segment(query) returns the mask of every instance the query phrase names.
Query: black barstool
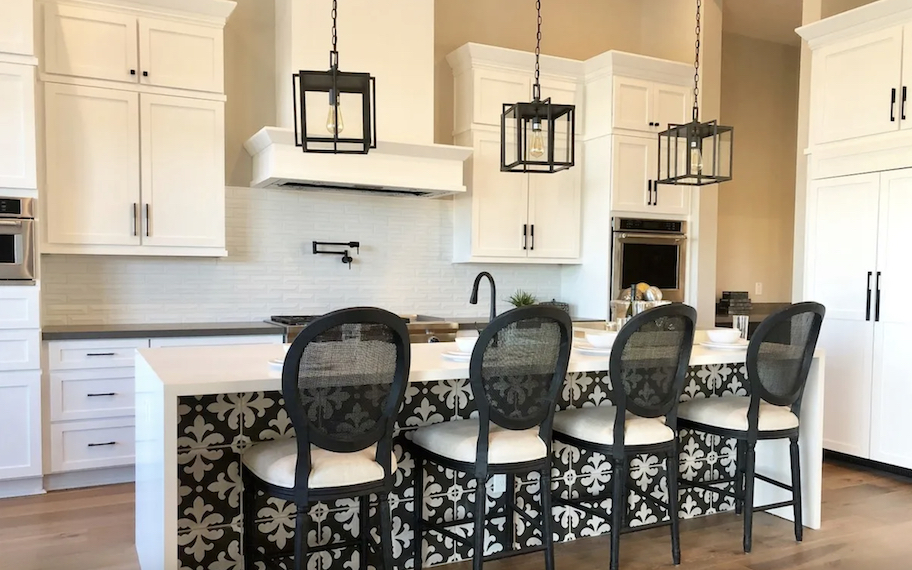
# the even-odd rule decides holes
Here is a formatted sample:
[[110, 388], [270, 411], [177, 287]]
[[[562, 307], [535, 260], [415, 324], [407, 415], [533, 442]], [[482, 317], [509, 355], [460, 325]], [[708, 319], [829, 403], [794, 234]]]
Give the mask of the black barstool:
[[[750, 396], [731, 396], [690, 400], [679, 405], [679, 426], [737, 440], [737, 468], [735, 477], [708, 482], [686, 481], [682, 484], [733, 497], [737, 513], [744, 512], [743, 548], [746, 553], [751, 551], [752, 513], [791, 506], [794, 513], [794, 529], [796, 540], [801, 541], [803, 536], [799, 447], [800, 406], [825, 311], [822, 304], [809, 302], [796, 304], [770, 316], [761, 323], [751, 338], [746, 359]], [[758, 440], [786, 439], [790, 440], [791, 486], [755, 472], [755, 447]], [[765, 506], [753, 506], [754, 478], [792, 492], [792, 500]], [[712, 486], [723, 482], [734, 483], [733, 491]]]
[[[471, 387], [478, 407], [478, 419], [442, 423], [417, 429], [413, 434], [412, 447], [415, 460], [415, 569], [422, 567], [421, 545], [426, 528], [473, 547], [473, 570], [481, 570], [484, 561], [517, 554], [545, 550], [546, 570], [554, 568], [550, 495], [551, 467], [551, 430], [557, 396], [566, 376], [571, 344], [572, 325], [567, 312], [551, 307], [534, 306], [515, 309], [496, 317], [481, 333], [472, 353], [469, 370]], [[447, 528], [468, 522], [464, 520], [441, 523], [424, 520], [422, 512], [423, 500], [423, 464], [427, 461], [458, 471], [475, 475], [476, 490], [473, 537], [461, 537]], [[486, 480], [497, 473], [507, 477], [507, 502], [499, 513], [511, 521], [513, 512], [542, 531], [542, 545], [500, 552], [484, 558], [484, 524], [486, 517]], [[540, 522], [517, 506], [513, 497], [515, 475], [539, 471], [541, 478], [542, 513]]]
[[393, 570], [390, 510], [388, 499], [395, 480], [396, 459], [392, 449], [393, 427], [406, 390], [410, 361], [409, 333], [403, 319], [385, 310], [373, 308], [352, 308], [332, 312], [313, 321], [295, 338], [286, 356], [282, 376], [284, 407], [294, 427], [296, 439], [255, 444], [242, 455], [245, 569], [252, 570], [255, 562], [287, 557], [290, 552], [266, 556], [257, 549], [254, 499], [258, 491], [295, 503], [294, 569], [305, 570], [307, 557], [308, 505], [317, 502], [329, 502], [344, 498], [360, 498], [360, 539], [310, 549], [316, 551], [355, 546], [359, 548], [362, 567], [366, 567], [369, 552], [377, 552], [370, 540], [369, 495], [379, 496], [380, 538], [383, 564], [386, 570]]
[[641, 497], [653, 506], [666, 512], [670, 519], [647, 527], [671, 525], [673, 563], [680, 564], [677, 476], [678, 469], [676, 412], [692, 350], [696, 310], [680, 303], [651, 309], [637, 315], [621, 328], [612, 346], [609, 365], [613, 405], [568, 410], [556, 413], [554, 421], [554, 440], [609, 457], [612, 464], [612, 491], [604, 495], [573, 498], [553, 497], [556, 503], [572, 507], [607, 520], [607, 513], [597, 505], [611, 497], [610, 527], [611, 537], [610, 569], [618, 570], [620, 535], [638, 528], [624, 529], [628, 491], [627, 486], [628, 466], [632, 457], [641, 454], [654, 454], [666, 457], [666, 474], [669, 498], [666, 504], [645, 493]]

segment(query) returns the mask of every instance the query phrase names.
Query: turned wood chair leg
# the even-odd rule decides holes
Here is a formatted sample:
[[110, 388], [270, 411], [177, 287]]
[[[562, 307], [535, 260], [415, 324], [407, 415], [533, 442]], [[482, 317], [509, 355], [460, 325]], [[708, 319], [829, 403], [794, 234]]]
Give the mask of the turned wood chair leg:
[[306, 570], [307, 566], [308, 544], [309, 520], [308, 511], [307, 507], [298, 506], [296, 510], [294, 546], [294, 570]]
[[794, 522], [795, 538], [799, 543], [803, 540], [802, 496], [801, 486], [799, 445], [797, 437], [791, 440], [790, 445], [791, 471], [791, 475], [794, 506]]
[[613, 484], [611, 522], [611, 526], [610, 530], [611, 536], [610, 570], [619, 570], [619, 548], [621, 532], [623, 525], [624, 516], [627, 506], [626, 485], [625, 485], [627, 473], [626, 464], [626, 457], [614, 459], [613, 474], [612, 472]]
[[669, 514], [671, 525], [671, 538], [673, 563], [676, 565], [680, 564], [681, 557], [680, 546], [678, 495], [678, 481], [677, 477], [678, 473], [678, 458], [677, 447], [673, 446], [666, 458], [666, 472], [668, 491], [668, 498]]
[[486, 479], [479, 476], [476, 480], [476, 491], [474, 521], [474, 535], [473, 570], [482, 570], [483, 566], [484, 548], [484, 538], [486, 502]]
[[392, 542], [392, 526], [389, 499], [389, 492], [386, 495], [380, 498], [379, 506], [381, 530], [380, 539], [384, 570], [394, 570]]
[[755, 442], [747, 442], [745, 453], [745, 473], [744, 512], [744, 523], [743, 548], [745, 553], [750, 553], [752, 545], [752, 537], [753, 499], [755, 471]]
[[545, 547], [545, 570], [554, 570], [554, 559], [553, 536], [552, 528], [553, 520], [551, 490], [551, 481], [550, 466], [542, 471], [540, 487], [542, 506], [542, 540]]

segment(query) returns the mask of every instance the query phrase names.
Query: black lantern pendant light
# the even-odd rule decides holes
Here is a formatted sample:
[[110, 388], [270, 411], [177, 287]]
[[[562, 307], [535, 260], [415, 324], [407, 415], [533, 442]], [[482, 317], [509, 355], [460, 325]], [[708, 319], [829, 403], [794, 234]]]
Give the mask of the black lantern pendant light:
[[550, 98], [540, 100], [539, 65], [541, 37], [541, 1], [537, 0], [537, 34], [535, 54], [535, 79], [532, 91], [532, 101], [512, 104], [504, 104], [501, 119], [501, 172], [552, 173], [567, 169], [574, 165], [575, 153], [575, 105], [552, 104]]
[[698, 98], [699, 94], [700, 34], [701, 0], [697, 0], [695, 57], [694, 98], [692, 122], [682, 125], [670, 124], [667, 129], [659, 134], [658, 171], [657, 184], [674, 184], [700, 186], [721, 183], [732, 179], [733, 127], [719, 125], [716, 120], [702, 123], [699, 118]]
[[[338, 67], [337, 34], [337, 1], [332, 1], [332, 49], [330, 53], [330, 69], [326, 71], [301, 71], [293, 75], [293, 91], [295, 122], [295, 143], [305, 152], [359, 154], [366, 154], [372, 148], [376, 148], [376, 117], [375, 78], [368, 73], [341, 72]], [[345, 108], [345, 118], [341, 111]], [[343, 130], [347, 136], [342, 137]]]

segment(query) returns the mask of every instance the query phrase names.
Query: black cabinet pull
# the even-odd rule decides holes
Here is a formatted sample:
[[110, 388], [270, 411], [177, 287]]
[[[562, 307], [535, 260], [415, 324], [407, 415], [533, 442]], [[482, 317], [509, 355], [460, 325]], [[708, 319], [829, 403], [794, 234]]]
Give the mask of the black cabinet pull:
[[135, 69], [131, 69], [130, 71], [130, 75], [136, 76], [134, 75], [136, 75], [136, 71]]
[[870, 322], [871, 313], [872, 295], [871, 280], [873, 273], [872, 271], [867, 272], [866, 284], [867, 288], [866, 299], [866, 316], [865, 320]]
[[148, 71], [143, 71], [142, 73], [143, 77], [148, 77], [149, 75]]
[[106, 353], [86, 353], [87, 358], [88, 357], [103, 357], [114, 356], [117, 354], [113, 352], [108, 352]]
[[881, 272], [879, 270], [876, 274], [876, 280], [875, 287], [876, 291], [875, 310], [875, 315], [874, 319], [876, 323], [880, 321], [881, 290], [880, 285]]
[[527, 250], [527, 228], [528, 228], [527, 224], [523, 224], [523, 250]]
[[151, 216], [150, 209], [150, 204], [146, 202], [145, 207], [145, 217], [146, 225], [145, 236], [150, 237]]
[[534, 250], [534, 224], [530, 225], [530, 240], [531, 242], [529, 250]]
[[906, 120], [905, 108], [907, 99], [907, 86], [903, 86], [902, 89], [901, 113], [901, 120]]
[[652, 205], [652, 181], [648, 179], [647, 183], [648, 193], [647, 205]]
[[91, 393], [87, 394], [87, 397], [99, 397], [112, 396], [116, 396], [117, 394], [113, 392], [108, 392], [110, 393]]
[[133, 236], [138, 236], [138, 232], [137, 223], [139, 215], [138, 216], [139, 203], [133, 203], [132, 213], [133, 229]]
[[116, 441], [109, 441], [111, 442], [97, 443], [91, 443], [87, 444], [87, 447], [91, 447], [108, 446], [116, 445]]
[[653, 206], [657, 206], [658, 204], [658, 181], [653, 181]]
[[891, 88], [891, 97], [890, 118], [891, 122], [895, 122], [896, 118], [895, 117], [895, 108], [897, 92], [896, 88]]

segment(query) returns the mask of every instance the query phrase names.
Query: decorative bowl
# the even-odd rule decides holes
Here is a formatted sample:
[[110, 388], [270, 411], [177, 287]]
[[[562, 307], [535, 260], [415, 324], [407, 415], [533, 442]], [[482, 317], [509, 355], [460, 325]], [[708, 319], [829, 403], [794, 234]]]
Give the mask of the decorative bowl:
[[597, 348], [610, 348], [612, 345], [617, 335], [617, 331], [607, 331], [609, 330], [601, 331], [594, 330], [592, 331], [587, 331], [585, 335], [587, 341], [593, 346]]
[[708, 337], [712, 342], [722, 344], [734, 344], [740, 337], [740, 332], [738, 329], [730, 328], [714, 328], [706, 331]]

